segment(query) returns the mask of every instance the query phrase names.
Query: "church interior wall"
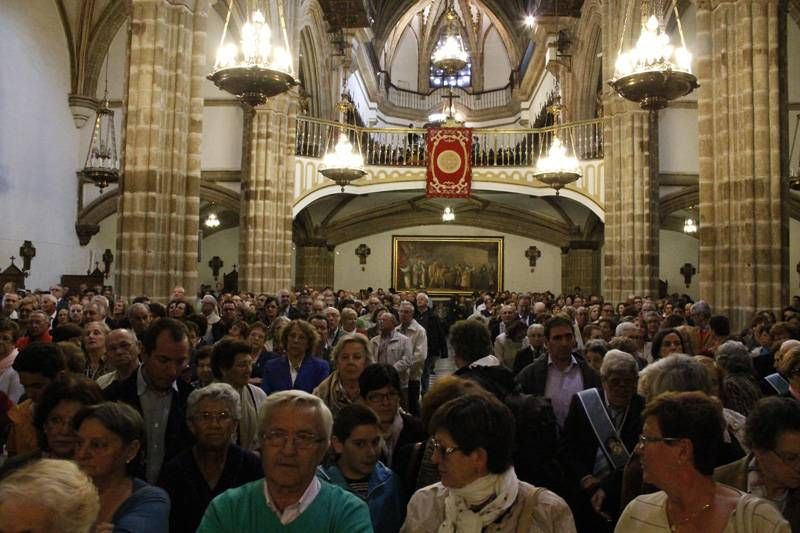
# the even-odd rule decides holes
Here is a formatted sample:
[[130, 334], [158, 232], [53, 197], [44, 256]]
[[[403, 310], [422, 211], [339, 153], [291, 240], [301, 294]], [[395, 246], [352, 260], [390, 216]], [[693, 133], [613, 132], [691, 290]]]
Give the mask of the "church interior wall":
[[659, 167], [661, 173], [673, 173], [698, 174], [699, 170], [697, 108], [672, 107], [660, 111], [658, 115], [659, 157]]
[[391, 64], [390, 74], [392, 82], [398, 87], [409, 90], [416, 91], [418, 86], [418, 44], [417, 37], [411, 26], [407, 26], [400, 39]]
[[[384, 232], [346, 242], [335, 247], [334, 284], [336, 288], [356, 290], [370, 286], [387, 288], [391, 286], [392, 235], [411, 236], [450, 236], [473, 237], [504, 236], [504, 289], [518, 291], [528, 290], [537, 291], [549, 290], [557, 294], [561, 291], [561, 250], [556, 246], [534, 239], [473, 227], [457, 225], [438, 225], [434, 226], [419, 226]], [[532, 274], [525, 252], [529, 246], [536, 246], [542, 253]], [[364, 272], [354, 251], [362, 242], [371, 249]]]
[[483, 78], [485, 91], [503, 87], [507, 85], [511, 74], [511, 66], [507, 51], [496, 28], [492, 27], [488, 30], [485, 41], [483, 53], [484, 61]]
[[206, 170], [241, 170], [243, 130], [243, 113], [241, 107], [237, 105], [211, 106], [205, 105], [203, 112], [203, 131], [201, 169]]
[[213, 256], [219, 256], [224, 264], [220, 271], [219, 278], [221, 281], [223, 273], [231, 272], [234, 265], [239, 263], [239, 240], [240, 232], [239, 227], [235, 227], [213, 233], [202, 239], [200, 259], [198, 263], [198, 280], [199, 284], [203, 284], [214, 285], [213, 273], [208, 264]]
[[[57, 281], [62, 273], [79, 271], [81, 251], [74, 228], [77, 195], [76, 170], [84, 161], [78, 157], [80, 134], [74, 123], [67, 100], [70, 89], [70, 63], [66, 40], [55, 4], [50, 0], [9, 0], [1, 3], [0, 30], [4, 45], [0, 60], [0, 186], [0, 210], [3, 214], [3, 223], [0, 229], [0, 268], [6, 268], [11, 255], [19, 257], [19, 249], [25, 239], [31, 240], [36, 249], [26, 286], [36, 288]], [[21, 267], [23, 262], [17, 259], [16, 264]]]
[[790, 244], [789, 249], [789, 295], [795, 295], [800, 294], [800, 272], [798, 272], [798, 265], [800, 265], [800, 221], [796, 219], [790, 219], [789, 228], [789, 240]]
[[[688, 294], [693, 299], [697, 299], [699, 294], [699, 271], [698, 240], [681, 232], [661, 229], [659, 233], [659, 278], [668, 283], [668, 293]], [[685, 263], [691, 263], [698, 271], [692, 279], [689, 287], [687, 288], [680, 270]]]

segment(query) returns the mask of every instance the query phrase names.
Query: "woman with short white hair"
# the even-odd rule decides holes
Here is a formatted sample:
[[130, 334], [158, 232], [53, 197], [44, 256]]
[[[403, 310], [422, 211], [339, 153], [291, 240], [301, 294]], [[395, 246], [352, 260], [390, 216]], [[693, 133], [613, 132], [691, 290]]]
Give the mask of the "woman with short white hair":
[[80, 470], [76, 464], [70, 461], [55, 459], [43, 459], [30, 464], [11, 474], [0, 482], [0, 528], [4, 530], [13, 525], [16, 531], [23, 531], [57, 533], [90, 533], [100, 508], [98, 492], [90, 478]]

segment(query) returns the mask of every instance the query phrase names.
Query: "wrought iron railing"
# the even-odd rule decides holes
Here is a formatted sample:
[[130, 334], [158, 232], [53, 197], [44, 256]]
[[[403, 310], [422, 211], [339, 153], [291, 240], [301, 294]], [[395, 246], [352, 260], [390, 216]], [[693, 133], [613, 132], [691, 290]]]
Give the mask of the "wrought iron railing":
[[[476, 167], [532, 166], [536, 160], [550, 145], [556, 129], [564, 144], [571, 141], [579, 160], [594, 160], [603, 158], [603, 131], [601, 118], [584, 121], [568, 123], [561, 126], [535, 129], [505, 129], [477, 128], [473, 130], [472, 165]], [[333, 147], [340, 131], [346, 131], [351, 140], [362, 152], [366, 165], [422, 167], [426, 165], [426, 128], [363, 128], [355, 126], [343, 126], [339, 123], [307, 117], [299, 117], [297, 125], [296, 155], [320, 159]]]
[[[437, 106], [444, 106], [445, 102], [444, 98], [448, 93], [448, 89], [444, 87], [437, 88], [428, 93], [422, 93], [400, 88], [389, 83], [387, 90], [387, 97], [389, 102], [396, 106], [409, 109], [424, 111], [429, 111]], [[457, 98], [456, 103], [470, 110], [475, 111], [504, 107], [511, 102], [511, 83], [504, 87], [496, 89], [473, 93], [457, 87], [453, 87], [453, 93]]]

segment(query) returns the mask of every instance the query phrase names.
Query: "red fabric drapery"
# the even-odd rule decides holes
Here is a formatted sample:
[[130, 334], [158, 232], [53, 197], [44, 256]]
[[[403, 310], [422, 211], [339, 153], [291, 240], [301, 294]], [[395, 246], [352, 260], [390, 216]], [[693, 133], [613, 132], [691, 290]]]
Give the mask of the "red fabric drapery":
[[426, 196], [431, 197], [460, 198], [469, 197], [471, 190], [471, 167], [472, 133], [470, 128], [429, 128], [427, 136], [427, 148], [428, 160], [426, 180]]

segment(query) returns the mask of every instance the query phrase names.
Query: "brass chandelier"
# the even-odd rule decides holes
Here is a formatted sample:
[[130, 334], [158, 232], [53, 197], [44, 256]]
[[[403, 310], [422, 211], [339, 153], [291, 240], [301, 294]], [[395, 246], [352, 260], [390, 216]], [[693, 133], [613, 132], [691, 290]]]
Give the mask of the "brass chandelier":
[[458, 16], [451, 0], [448, 5], [445, 15], [447, 22], [447, 28], [444, 40], [438, 45], [433, 54], [432, 59], [432, 64], [437, 68], [441, 69], [447, 75], [453, 75], [467, 66], [469, 60], [469, 56], [464, 47], [458, 28]]

